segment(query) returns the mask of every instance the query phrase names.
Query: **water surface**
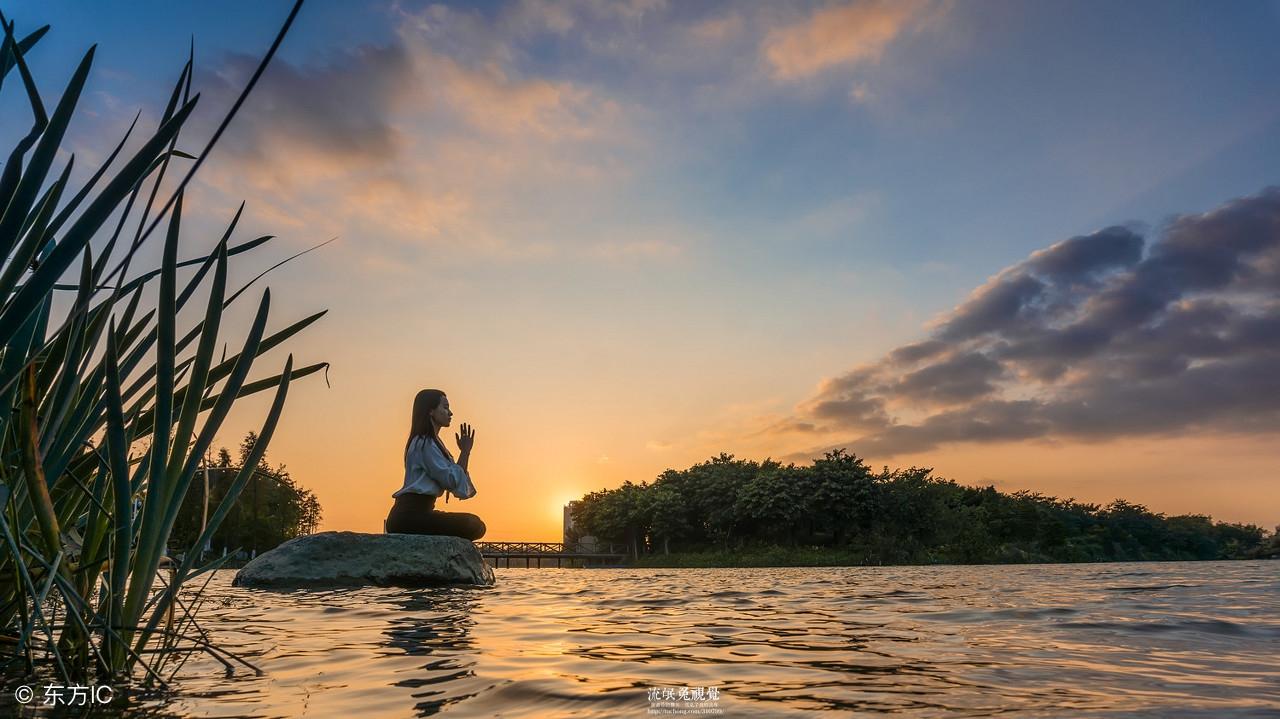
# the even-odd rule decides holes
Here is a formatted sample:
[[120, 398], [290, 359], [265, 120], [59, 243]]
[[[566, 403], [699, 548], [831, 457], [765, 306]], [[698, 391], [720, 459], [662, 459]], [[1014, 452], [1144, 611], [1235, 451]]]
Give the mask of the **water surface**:
[[[194, 656], [175, 683], [177, 693], [136, 707], [143, 713], [167, 716], [557, 716], [587, 717], [845, 715], [960, 716], [1280, 716], [1280, 561], [1061, 565], [718, 569], [498, 569], [496, 587], [274, 592], [230, 587], [231, 571], [215, 576], [200, 615], [215, 644], [243, 655], [265, 671], [226, 673], [218, 662]], [[717, 688], [717, 701], [662, 700], [662, 692]]]

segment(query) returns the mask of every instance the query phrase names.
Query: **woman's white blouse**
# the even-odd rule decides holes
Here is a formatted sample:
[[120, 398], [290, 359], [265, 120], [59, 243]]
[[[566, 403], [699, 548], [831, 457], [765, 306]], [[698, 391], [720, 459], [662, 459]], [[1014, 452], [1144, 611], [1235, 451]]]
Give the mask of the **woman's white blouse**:
[[410, 493], [438, 496], [447, 490], [460, 499], [467, 499], [475, 496], [476, 490], [466, 470], [445, 455], [437, 444], [424, 436], [416, 436], [411, 442], [405, 456], [405, 473], [404, 486], [391, 496], [398, 497], [403, 494]]

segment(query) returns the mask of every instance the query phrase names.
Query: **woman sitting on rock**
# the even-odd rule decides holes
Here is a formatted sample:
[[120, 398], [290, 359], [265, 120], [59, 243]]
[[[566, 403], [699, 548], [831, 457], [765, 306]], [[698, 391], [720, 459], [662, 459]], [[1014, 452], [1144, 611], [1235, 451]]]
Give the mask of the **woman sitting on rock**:
[[474, 441], [474, 431], [464, 422], [456, 438], [460, 453], [457, 463], [439, 438], [440, 428], [450, 426], [452, 414], [447, 398], [441, 390], [427, 389], [418, 393], [414, 400], [411, 427], [404, 454], [405, 476], [403, 487], [394, 493], [395, 502], [386, 520], [385, 532], [393, 533], [457, 536], [474, 541], [483, 536], [486, 530], [485, 524], [475, 514], [434, 511], [435, 501], [441, 493], [450, 492], [464, 501], [477, 493], [466, 469]]

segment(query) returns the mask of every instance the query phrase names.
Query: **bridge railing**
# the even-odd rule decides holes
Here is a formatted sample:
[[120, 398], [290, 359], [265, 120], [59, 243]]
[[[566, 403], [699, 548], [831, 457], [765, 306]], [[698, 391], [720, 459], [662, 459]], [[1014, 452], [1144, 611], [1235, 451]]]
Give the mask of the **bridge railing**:
[[615, 551], [613, 545], [601, 546], [587, 549], [571, 545], [567, 546], [563, 543], [539, 542], [478, 542], [474, 544], [482, 554], [514, 554], [533, 555], [544, 554], [548, 555], [581, 554], [623, 554]]

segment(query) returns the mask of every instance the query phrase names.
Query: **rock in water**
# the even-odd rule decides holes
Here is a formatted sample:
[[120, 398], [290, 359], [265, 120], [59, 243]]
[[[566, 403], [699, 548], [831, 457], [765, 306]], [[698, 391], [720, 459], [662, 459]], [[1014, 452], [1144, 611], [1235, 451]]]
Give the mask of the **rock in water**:
[[301, 587], [383, 586], [494, 585], [494, 574], [473, 543], [466, 539], [449, 536], [394, 534], [370, 534], [331, 531], [294, 538], [256, 557], [238, 572], [233, 582], [235, 586], [292, 588]]

